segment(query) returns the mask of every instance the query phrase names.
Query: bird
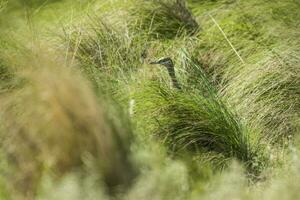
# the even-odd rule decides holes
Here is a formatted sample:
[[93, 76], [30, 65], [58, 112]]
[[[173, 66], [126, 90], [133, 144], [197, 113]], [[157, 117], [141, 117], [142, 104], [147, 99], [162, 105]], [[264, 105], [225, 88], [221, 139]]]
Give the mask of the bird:
[[169, 75], [171, 79], [172, 85], [175, 88], [180, 90], [182, 89], [176, 77], [175, 72], [174, 64], [171, 58], [169, 57], [163, 57], [165, 58], [161, 58], [156, 61], [154, 61], [150, 62], [150, 64], [154, 65], [156, 64], [161, 65], [166, 67]]

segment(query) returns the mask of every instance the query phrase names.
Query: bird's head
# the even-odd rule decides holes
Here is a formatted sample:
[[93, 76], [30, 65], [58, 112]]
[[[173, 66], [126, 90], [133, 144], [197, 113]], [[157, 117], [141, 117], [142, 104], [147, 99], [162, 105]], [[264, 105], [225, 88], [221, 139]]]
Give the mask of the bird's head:
[[150, 62], [150, 64], [159, 64], [164, 66], [168, 68], [173, 68], [174, 66], [173, 67], [173, 62], [171, 58], [167, 57], [165, 58], [161, 58], [156, 61]]

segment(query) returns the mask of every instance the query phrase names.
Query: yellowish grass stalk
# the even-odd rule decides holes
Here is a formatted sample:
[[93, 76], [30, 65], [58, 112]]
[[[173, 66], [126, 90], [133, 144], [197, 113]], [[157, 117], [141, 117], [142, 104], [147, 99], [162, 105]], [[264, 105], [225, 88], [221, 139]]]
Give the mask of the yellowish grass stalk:
[[244, 60], [240, 55], [233, 45], [229, 39], [226, 35], [222, 28], [220, 26], [217, 22], [212, 16], [212, 15], [209, 14], [210, 17], [215, 24], [218, 28], [226, 40], [237, 56], [242, 63], [245, 64], [245, 61]]

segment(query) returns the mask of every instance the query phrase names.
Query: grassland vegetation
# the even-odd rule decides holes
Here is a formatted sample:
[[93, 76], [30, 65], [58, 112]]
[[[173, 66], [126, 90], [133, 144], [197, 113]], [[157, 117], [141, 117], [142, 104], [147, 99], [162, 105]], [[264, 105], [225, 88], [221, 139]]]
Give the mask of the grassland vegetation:
[[[0, 199], [22, 200], [45, 199], [105, 199], [135, 200], [212, 199], [299, 199], [298, 187], [300, 183], [299, 170], [300, 95], [299, 14], [300, 4], [293, 0], [277, 1], [257, 0], [253, 1], [239, 0], [202, 1], [188, 0], [117, 0], [113, 1], [97, 0], [72, 1], [68, 0], [27, 0], [0, 1]], [[175, 65], [175, 74], [182, 89], [172, 88], [167, 70], [162, 66], [148, 64], [160, 57], [170, 57]]]

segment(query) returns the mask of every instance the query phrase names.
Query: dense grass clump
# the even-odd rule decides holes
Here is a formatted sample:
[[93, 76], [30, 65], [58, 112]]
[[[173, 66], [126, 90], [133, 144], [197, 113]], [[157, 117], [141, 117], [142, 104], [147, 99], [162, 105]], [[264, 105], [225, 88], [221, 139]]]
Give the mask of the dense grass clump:
[[189, 64], [189, 72], [199, 76], [197, 81], [188, 76], [188, 83], [193, 85], [185, 86], [186, 88], [182, 90], [171, 89], [164, 86], [155, 85], [146, 90], [144, 94], [139, 97], [138, 101], [141, 101], [140, 109], [143, 114], [146, 112], [150, 114], [152, 118], [156, 121], [157, 125], [154, 131], [161, 139], [174, 152], [184, 150], [214, 152], [222, 154], [226, 157], [234, 157], [246, 163], [249, 168], [255, 167], [259, 168], [265, 161], [262, 154], [263, 147], [260, 146], [260, 135], [254, 130], [249, 129], [242, 121], [237, 114], [231, 111], [231, 108], [222, 101], [211, 84], [198, 66], [192, 63]]
[[132, 69], [136, 68], [140, 61], [142, 50], [136, 38], [132, 35], [128, 35], [121, 31], [126, 31], [126, 29], [117, 30], [117, 27], [112, 27], [109, 23], [105, 22], [102, 18], [93, 16], [89, 18], [89, 22], [85, 28], [80, 27], [76, 28], [71, 28], [65, 31], [64, 39], [66, 40], [66, 44], [70, 47], [71, 56], [73, 54], [85, 66], [93, 66], [101, 70], [108, 72], [107, 74], [112, 74], [120, 72], [120, 73], [132, 70]]
[[135, 20], [133, 20], [134, 25], [138, 30], [142, 29], [149, 35], [155, 38], [171, 39], [184, 33], [189, 34], [193, 34], [197, 32], [200, 28], [200, 27], [194, 18], [191, 12], [187, 7], [185, 1], [181, 0], [153, 0], [149, 1], [135, 1], [137, 2], [135, 6], [131, 12]]
[[294, 56], [296, 52], [288, 49], [287, 51], [280, 54], [275, 54], [266, 60], [254, 65], [249, 65], [245, 66], [235, 73], [230, 75], [232, 78], [227, 85], [223, 92], [225, 97], [243, 116], [254, 123], [261, 124], [265, 127], [265, 131], [266, 137], [271, 137], [275, 142], [284, 137], [295, 134], [295, 127], [294, 120], [299, 116], [300, 89], [299, 74], [300, 76], [299, 59]]
[[89, 22], [83, 27], [72, 27], [64, 30], [63, 39], [68, 49], [68, 52], [72, 60], [76, 59], [79, 62], [80, 70], [83, 71], [92, 82], [97, 91], [101, 90], [101, 92], [108, 91], [109, 94], [114, 93], [118, 88], [116, 85], [129, 81], [126, 79], [132, 75], [130, 74], [141, 67], [143, 63], [143, 53], [145, 50], [146, 43], [142, 42], [143, 38], [127, 32], [127, 27], [114, 27], [104, 18], [94, 16], [89, 18]]

